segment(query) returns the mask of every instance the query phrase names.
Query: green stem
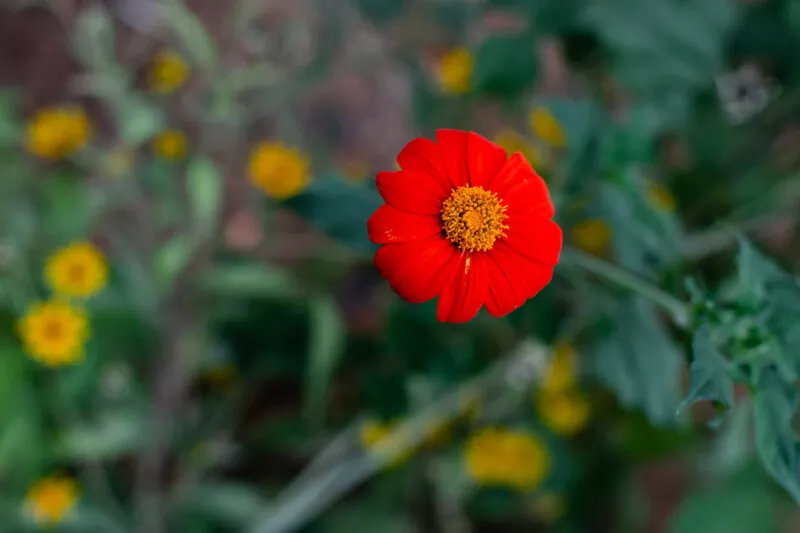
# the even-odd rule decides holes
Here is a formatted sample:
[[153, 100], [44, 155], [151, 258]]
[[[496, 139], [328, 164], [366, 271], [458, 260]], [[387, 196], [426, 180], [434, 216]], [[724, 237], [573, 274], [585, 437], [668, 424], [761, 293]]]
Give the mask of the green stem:
[[587, 254], [571, 247], [565, 247], [562, 252], [560, 264], [568, 267], [574, 267], [582, 269], [618, 286], [629, 290], [659, 306], [670, 314], [675, 324], [685, 329], [689, 324], [689, 309], [688, 305], [654, 285], [617, 266]]

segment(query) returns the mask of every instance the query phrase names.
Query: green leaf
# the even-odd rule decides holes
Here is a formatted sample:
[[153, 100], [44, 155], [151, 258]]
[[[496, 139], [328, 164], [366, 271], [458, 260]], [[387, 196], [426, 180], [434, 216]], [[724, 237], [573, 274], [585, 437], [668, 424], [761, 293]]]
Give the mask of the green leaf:
[[683, 367], [682, 353], [659, 320], [654, 307], [648, 302], [637, 298], [622, 302], [613, 317], [611, 335], [600, 341], [591, 354], [592, 367], [598, 380], [613, 391], [622, 406], [632, 409], [642, 409], [653, 425], [670, 425], [674, 423], [682, 392], [681, 376]]
[[396, 505], [392, 505], [388, 502], [376, 501], [374, 497], [338, 505], [330, 512], [326, 514], [320, 525], [321, 533], [352, 533], [356, 531], [390, 533], [402, 533], [413, 530], [412, 518], [404, 514], [400, 514]]
[[292, 298], [299, 296], [302, 292], [295, 278], [286, 271], [275, 266], [258, 263], [246, 263], [244, 264], [219, 265], [202, 275], [199, 280], [199, 286], [210, 293], [224, 297], [241, 298], [257, 298], [261, 297]]
[[690, 367], [690, 388], [684, 401], [681, 405], [681, 409], [702, 400], [711, 400], [726, 409], [730, 408], [734, 403], [734, 383], [728, 373], [727, 362], [714, 345], [708, 325], [704, 325], [694, 334], [693, 345], [693, 360]]
[[800, 460], [798, 460], [798, 439], [792, 426], [797, 404], [797, 394], [792, 386], [783, 382], [776, 369], [769, 367], [762, 370], [754, 400], [754, 412], [756, 447], [759, 457], [771, 476], [800, 504]]
[[189, 162], [187, 172], [187, 190], [194, 220], [195, 227], [200, 235], [206, 236], [215, 230], [219, 219], [223, 196], [223, 185], [219, 170], [207, 156], [197, 156]]
[[188, 494], [183, 497], [183, 505], [196, 512], [222, 525], [238, 529], [248, 526], [263, 512], [268, 503], [256, 489], [247, 485], [227, 483], [229, 484], [206, 484], [196, 487]]
[[330, 296], [315, 298], [311, 303], [310, 314], [310, 332], [309, 355], [306, 385], [306, 394], [307, 410], [310, 420], [317, 424], [321, 424], [325, 414], [330, 389], [334, 376], [335, 371], [342, 356], [345, 343], [346, 327], [340, 311], [335, 301]]
[[216, 71], [219, 61], [219, 56], [216, 46], [201, 22], [189, 9], [179, 2], [162, 2], [158, 6], [162, 19], [174, 32], [177, 38], [182, 42], [184, 51], [192, 55], [195, 64], [208, 74], [212, 74]]
[[739, 237], [739, 250], [737, 258], [738, 278], [738, 287], [736, 291], [740, 296], [752, 295], [758, 298], [764, 296], [765, 285], [770, 282], [786, 281], [788, 276], [776, 263], [762, 254], [748, 241], [748, 240]]
[[77, 177], [70, 175], [58, 175], [46, 182], [42, 188], [42, 216], [41, 225], [54, 241], [61, 243], [82, 238], [88, 235], [94, 221], [96, 210], [89, 192]]
[[737, 8], [725, 0], [687, 0], [679, 2], [671, 0], [654, 0], [646, 4], [633, 0], [612, 0], [607, 2], [591, 3], [584, 12], [585, 21], [598, 35], [610, 54], [613, 70], [622, 84], [644, 98], [658, 98], [663, 104], [670, 99], [664, 95], [680, 96], [681, 91], [695, 90], [712, 84], [713, 78], [723, 67], [723, 53], [726, 37], [735, 22]]
[[475, 90], [494, 96], [508, 97], [518, 95], [533, 84], [538, 73], [538, 60], [535, 54], [535, 43], [529, 34], [523, 33], [508, 35], [499, 35], [490, 37], [483, 42], [476, 53], [474, 74], [473, 74]]
[[19, 111], [20, 97], [17, 91], [6, 89], [0, 89], [0, 144], [5, 145], [17, 145], [22, 135], [22, 126]]
[[154, 275], [157, 284], [162, 290], [171, 287], [177, 278], [187, 266], [195, 249], [195, 244], [194, 240], [185, 235], [178, 235], [164, 245], [156, 252], [153, 265]]
[[93, 4], [81, 11], [76, 20], [73, 30], [73, 50], [77, 59], [85, 66], [92, 70], [105, 70], [111, 68], [115, 63], [114, 55], [116, 48], [113, 21], [105, 8], [97, 4]]
[[365, 17], [375, 24], [382, 25], [387, 23], [402, 13], [406, 6], [406, 0], [357, 0], [358, 7]]
[[720, 484], [690, 492], [675, 513], [668, 528], [668, 533], [754, 533], [777, 533], [775, 514], [775, 499], [769, 488], [758, 475], [746, 471]]
[[164, 128], [164, 117], [160, 108], [149, 103], [145, 98], [138, 96], [127, 96], [116, 106], [117, 120], [121, 138], [128, 147], [134, 148], [143, 144]]
[[383, 203], [373, 183], [361, 185], [351, 185], [335, 174], [319, 177], [301, 196], [287, 200], [286, 205], [299, 213], [302, 217], [331, 238], [341, 241], [345, 245], [361, 251], [374, 252], [376, 246], [370, 242], [367, 236], [366, 225], [368, 219], [377, 209]]
[[132, 453], [139, 449], [146, 435], [145, 418], [139, 413], [131, 412], [110, 412], [105, 414], [94, 423], [68, 428], [56, 441], [56, 453], [64, 459], [74, 461], [114, 459], [126, 454]]

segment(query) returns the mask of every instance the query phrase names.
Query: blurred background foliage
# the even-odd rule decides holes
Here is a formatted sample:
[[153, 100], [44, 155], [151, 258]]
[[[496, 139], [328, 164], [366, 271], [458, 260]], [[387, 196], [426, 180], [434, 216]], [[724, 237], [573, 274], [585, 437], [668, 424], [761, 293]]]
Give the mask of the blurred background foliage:
[[[238, 0], [5, 0], [0, 14], [0, 531], [134, 532], [506, 532], [779, 533], [800, 529], [800, 459], [795, 423], [800, 342], [797, 217], [800, 132], [800, 2], [794, 0]], [[433, 303], [411, 306], [395, 296], [374, 270], [365, 221], [381, 203], [372, 179], [377, 171], [395, 169], [395, 156], [406, 142], [444, 127], [474, 130], [528, 159], [549, 184], [567, 244], [551, 285], [503, 320], [482, 315], [465, 325], [438, 324]]]

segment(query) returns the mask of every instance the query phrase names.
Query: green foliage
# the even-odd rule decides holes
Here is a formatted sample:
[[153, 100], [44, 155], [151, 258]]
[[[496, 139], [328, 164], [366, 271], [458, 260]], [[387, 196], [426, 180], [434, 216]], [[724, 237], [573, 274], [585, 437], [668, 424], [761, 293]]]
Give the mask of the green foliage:
[[627, 408], [642, 409], [653, 424], [670, 425], [674, 423], [676, 410], [680, 401], [682, 361], [681, 352], [660, 322], [653, 306], [639, 299], [632, 299], [620, 304], [619, 308], [611, 317], [610, 334], [600, 340], [591, 353], [592, 368], [599, 381], [614, 391], [620, 403]]
[[535, 54], [535, 42], [528, 33], [502, 34], [489, 37], [481, 44], [476, 53], [473, 81], [476, 90], [491, 96], [509, 98], [516, 96], [529, 87], [535, 80], [539, 71], [538, 60]]

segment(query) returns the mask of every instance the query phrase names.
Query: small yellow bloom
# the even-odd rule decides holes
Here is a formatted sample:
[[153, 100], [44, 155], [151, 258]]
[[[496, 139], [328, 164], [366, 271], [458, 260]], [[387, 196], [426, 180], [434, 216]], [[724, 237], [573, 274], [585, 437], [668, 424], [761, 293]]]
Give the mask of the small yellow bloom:
[[47, 302], [34, 304], [27, 313], [18, 323], [18, 332], [29, 356], [50, 367], [61, 366], [75, 363], [83, 359], [83, 346], [89, 335], [88, 319], [84, 311], [61, 301], [52, 300]]
[[549, 392], [559, 392], [571, 388], [575, 385], [577, 374], [577, 354], [575, 348], [569, 343], [562, 341], [556, 342], [554, 353], [549, 361], [539, 389]]
[[251, 151], [248, 176], [251, 183], [264, 191], [268, 196], [280, 200], [288, 199], [302, 193], [310, 181], [310, 164], [303, 154], [297, 150], [279, 143], [269, 142], [261, 142]]
[[474, 62], [473, 55], [470, 50], [463, 48], [455, 48], [442, 56], [438, 61], [435, 67], [435, 73], [439, 86], [443, 92], [451, 94], [461, 94], [470, 91]]
[[48, 283], [55, 292], [65, 296], [86, 298], [93, 295], [105, 287], [107, 283], [108, 273], [108, 266], [104, 254], [89, 242], [75, 242], [52, 253], [48, 259], [45, 268], [45, 275]]
[[25, 501], [25, 510], [38, 525], [54, 525], [60, 523], [74, 507], [79, 497], [79, 491], [76, 483], [70, 478], [58, 476], [50, 476], [39, 481], [28, 491]]
[[544, 524], [551, 524], [563, 517], [566, 511], [567, 503], [563, 495], [551, 492], [547, 492], [536, 497], [533, 501], [530, 508], [533, 515]]
[[675, 210], [677, 206], [677, 203], [675, 198], [669, 189], [655, 181], [652, 180], [647, 183], [647, 194], [649, 202], [655, 207], [661, 210], [670, 212]]
[[528, 117], [529, 126], [533, 134], [538, 138], [546, 142], [556, 148], [561, 148], [565, 146], [566, 142], [565, 134], [557, 118], [547, 109], [543, 107], [538, 107], [531, 111]]
[[[390, 423], [384, 423], [372, 420], [364, 423], [360, 431], [360, 440], [363, 447], [372, 452], [376, 453], [376, 447], [386, 439], [394, 430], [397, 424], [396, 422]], [[407, 449], [402, 451], [394, 457], [385, 457], [389, 466], [394, 467], [399, 465], [406, 461], [412, 454], [413, 450]]]
[[611, 228], [603, 219], [591, 219], [577, 223], [572, 229], [572, 240], [575, 246], [588, 253], [595, 255], [604, 255], [609, 249], [611, 241]]
[[489, 486], [505, 486], [522, 490], [532, 490], [538, 487], [546, 477], [550, 467], [550, 459], [548, 451], [538, 438], [528, 433], [497, 427], [490, 427], [481, 430], [470, 437], [467, 443], [464, 457], [468, 473], [479, 484]]
[[147, 79], [149, 87], [153, 92], [164, 94], [173, 92], [183, 86], [189, 75], [189, 70], [183, 58], [178, 54], [170, 50], [160, 50], [153, 58], [147, 75]]
[[520, 152], [523, 156], [534, 169], [544, 164], [545, 158], [539, 149], [520, 134], [511, 130], [504, 130], [493, 139], [495, 143], [504, 149], [509, 157], [518, 152]]
[[41, 110], [28, 122], [25, 143], [26, 150], [40, 158], [52, 161], [68, 157], [79, 151], [86, 146], [91, 135], [91, 125], [87, 116], [83, 110], [76, 106], [46, 108]]
[[578, 433], [588, 424], [591, 407], [587, 398], [577, 390], [550, 393], [542, 390], [537, 396], [536, 404], [539, 417], [556, 434], [566, 437], [570, 437]]
[[177, 161], [183, 159], [186, 155], [188, 151], [188, 140], [186, 136], [182, 131], [175, 129], [167, 129], [155, 137], [152, 143], [153, 151], [160, 157], [166, 160], [173, 161]]

